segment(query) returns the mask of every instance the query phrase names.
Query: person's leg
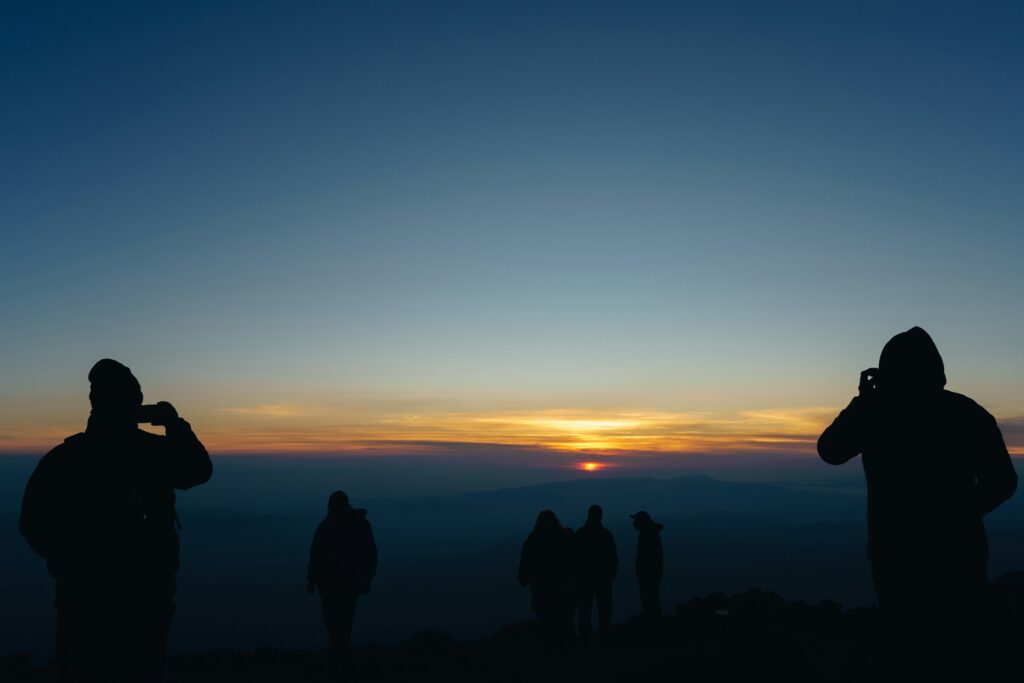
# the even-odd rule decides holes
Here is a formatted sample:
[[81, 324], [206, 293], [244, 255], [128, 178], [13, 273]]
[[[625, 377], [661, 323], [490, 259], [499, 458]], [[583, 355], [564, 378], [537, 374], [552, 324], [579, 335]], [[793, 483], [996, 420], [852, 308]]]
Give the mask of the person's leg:
[[355, 614], [358, 595], [354, 593], [344, 593], [338, 597], [338, 628], [337, 633], [338, 645], [342, 651], [347, 652], [350, 647]]
[[344, 595], [332, 590], [324, 591], [322, 586], [320, 590], [322, 615], [329, 639], [327, 653], [328, 677], [337, 679], [341, 675], [344, 657], [351, 631], [351, 616], [347, 613]]
[[110, 598], [102, 589], [97, 589], [93, 594], [66, 596], [58, 600], [58, 675], [60, 683], [108, 683], [135, 682], [133, 674], [137, 657], [131, 636], [134, 613], [126, 608], [124, 601]]
[[598, 616], [599, 632], [602, 637], [608, 636], [611, 628], [612, 598], [612, 585], [610, 581], [604, 581], [597, 586], [596, 593], [596, 598], [598, 610]]
[[640, 579], [639, 584], [641, 598], [642, 610], [644, 614], [649, 615], [656, 616], [661, 614], [660, 595], [660, 581], [649, 579]]
[[921, 617], [920, 587], [907, 570], [905, 561], [885, 561], [873, 560], [872, 565], [872, 578], [879, 607], [880, 625], [876, 642], [872, 676], [878, 680], [893, 681], [917, 677], [923, 647], [928, 638], [924, 631], [931, 629], [931, 623]]
[[83, 667], [87, 664], [83, 660], [83, 656], [87, 647], [82, 641], [85, 622], [78, 610], [70, 606], [58, 606], [57, 613], [57, 640], [56, 644], [57, 664], [57, 677], [58, 683], [73, 683], [83, 679]]
[[537, 618], [540, 636], [546, 645], [549, 645], [553, 637], [553, 633], [555, 629], [556, 615], [557, 608], [552, 606], [552, 597], [551, 592], [545, 585], [534, 585], [532, 599], [533, 607]]
[[132, 678], [140, 683], [160, 683], [164, 680], [166, 660], [166, 642], [174, 611], [173, 600], [167, 598], [157, 600], [140, 612], [133, 629], [134, 633], [133, 638], [136, 647], [135, 668]]
[[989, 626], [989, 616], [986, 612], [986, 601], [988, 586], [984, 559], [978, 562], [966, 557], [958, 563], [948, 563], [946, 572], [937, 572], [937, 585], [928, 585], [928, 593], [932, 595], [943, 595], [943, 601], [930, 600], [925, 614], [933, 625], [928, 645], [932, 652], [939, 651], [945, 653], [940, 662], [941, 673], [954, 675], [964, 679], [987, 679], [991, 673], [986, 668], [992, 656], [984, 647], [990, 637]]
[[638, 586], [641, 602], [641, 612], [646, 615], [652, 613], [652, 601], [649, 581], [642, 579], [638, 579]]
[[592, 610], [594, 599], [594, 592], [592, 586], [588, 584], [581, 585], [579, 593], [579, 632], [585, 643], [589, 642], [590, 637], [592, 633]]

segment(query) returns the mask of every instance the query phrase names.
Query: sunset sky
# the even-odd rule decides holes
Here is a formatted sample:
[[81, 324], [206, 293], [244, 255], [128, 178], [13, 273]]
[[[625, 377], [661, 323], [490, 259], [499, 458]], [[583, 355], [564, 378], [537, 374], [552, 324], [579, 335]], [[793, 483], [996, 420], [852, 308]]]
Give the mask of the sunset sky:
[[148, 401], [171, 400], [214, 453], [444, 453], [453, 444], [497, 444], [551, 449], [551, 458], [653, 454], [667, 462], [693, 453], [812, 452], [818, 432], [855, 392], [859, 370], [874, 364], [887, 338], [916, 324], [930, 331], [945, 358], [950, 389], [970, 395], [1000, 418], [1009, 445], [1024, 455], [1024, 162], [1024, 3], [361, 2], [3, 3], [0, 19], [0, 452], [42, 452], [85, 425], [89, 367], [100, 357], [115, 357], [136, 371]]

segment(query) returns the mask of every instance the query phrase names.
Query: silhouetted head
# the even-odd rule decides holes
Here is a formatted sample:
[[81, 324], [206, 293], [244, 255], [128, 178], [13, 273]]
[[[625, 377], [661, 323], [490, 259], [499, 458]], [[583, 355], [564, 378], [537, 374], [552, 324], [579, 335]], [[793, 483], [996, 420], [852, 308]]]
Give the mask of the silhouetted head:
[[603, 517], [603, 510], [601, 506], [596, 504], [591, 506], [588, 510], [587, 523], [596, 524], [600, 524]]
[[548, 509], [540, 512], [536, 520], [534, 530], [542, 532], [560, 532], [563, 528], [554, 512]]
[[883, 347], [879, 362], [879, 387], [887, 391], [902, 393], [928, 392], [941, 390], [946, 384], [943, 361], [934, 342], [924, 329], [916, 327], [896, 335]]
[[114, 360], [102, 359], [95, 364], [89, 372], [90, 392], [89, 396], [93, 415], [120, 420], [134, 420], [135, 413], [142, 404], [143, 396], [139, 383], [128, 367]]
[[634, 528], [639, 529], [654, 522], [648, 512], [644, 511], [640, 511], [630, 516], [633, 520]]
[[349, 498], [345, 492], [338, 490], [331, 494], [328, 503], [328, 509], [329, 513], [336, 513], [344, 511], [350, 508]]

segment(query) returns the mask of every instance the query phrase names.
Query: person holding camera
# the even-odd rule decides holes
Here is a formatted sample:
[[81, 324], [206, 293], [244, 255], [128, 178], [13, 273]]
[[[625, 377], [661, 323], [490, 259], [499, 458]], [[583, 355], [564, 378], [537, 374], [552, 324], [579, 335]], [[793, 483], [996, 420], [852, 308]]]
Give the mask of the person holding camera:
[[[89, 372], [91, 413], [85, 431], [70, 437], [41, 458], [25, 489], [20, 518], [21, 531], [35, 552], [44, 558], [56, 584], [58, 678], [61, 682], [100, 681], [148, 683], [162, 680], [167, 636], [173, 612], [179, 556], [178, 521], [175, 509], [175, 489], [187, 489], [210, 480], [213, 465], [205, 448], [169, 402], [144, 406], [140, 384], [126, 365], [103, 358]], [[139, 421], [165, 427], [165, 437], [138, 429]]]
[[983, 517], [1012, 496], [1018, 481], [996, 420], [972, 399], [945, 389], [946, 379], [943, 361], [931, 337], [919, 326], [894, 336], [882, 349], [878, 367], [861, 372], [859, 393], [820, 436], [817, 446], [821, 459], [836, 466], [861, 455], [867, 486], [868, 551], [874, 586], [886, 629], [882, 661], [898, 675], [910, 675], [911, 670], [968, 667], [977, 653], [984, 620], [982, 609], [987, 582], [986, 569], [988, 549]]

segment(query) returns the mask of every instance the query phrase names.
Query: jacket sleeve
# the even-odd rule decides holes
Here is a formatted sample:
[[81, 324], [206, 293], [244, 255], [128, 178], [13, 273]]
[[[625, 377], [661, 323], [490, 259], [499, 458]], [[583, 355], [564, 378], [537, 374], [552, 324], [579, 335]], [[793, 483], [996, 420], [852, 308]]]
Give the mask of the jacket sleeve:
[[532, 557], [530, 539], [528, 538], [524, 543], [522, 548], [518, 570], [518, 581], [521, 586], [528, 586], [531, 572], [531, 563]]
[[655, 563], [654, 572], [659, 582], [663, 577], [664, 569], [663, 546], [662, 540], [660, 534], [656, 536], [655, 557]]
[[609, 577], [612, 581], [616, 578], [618, 569], [618, 558], [617, 549], [613, 535], [608, 531], [609, 573]]
[[52, 451], [41, 459], [26, 486], [22, 502], [19, 524], [21, 532], [28, 542], [33, 551], [48, 561], [56, 559], [61, 541], [62, 502], [65, 497], [60, 490], [61, 480], [56, 471], [57, 465]]
[[311, 545], [307, 570], [307, 582], [315, 585], [320, 583], [322, 577], [323, 553], [324, 535], [322, 531], [322, 526], [318, 526]]
[[847, 408], [840, 412], [829, 427], [821, 434], [817, 443], [817, 450], [822, 460], [833, 465], [841, 465], [863, 452], [868, 415], [868, 408], [863, 397], [854, 397]]
[[997, 422], [992, 416], [982, 409], [981, 424], [975, 470], [975, 490], [977, 511], [982, 515], [986, 515], [1012, 496], [1017, 488], [1017, 476]]
[[212, 462], [206, 449], [193, 432], [189, 423], [179, 418], [167, 425], [165, 441], [171, 482], [175, 488], [183, 490], [208, 482], [212, 474]]
[[366, 571], [366, 583], [368, 584], [372, 581], [376, 574], [378, 563], [378, 550], [371, 526], [367, 521], [366, 526], [366, 556], [367, 560]]

